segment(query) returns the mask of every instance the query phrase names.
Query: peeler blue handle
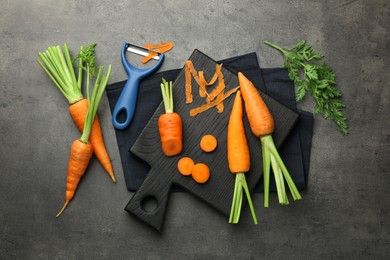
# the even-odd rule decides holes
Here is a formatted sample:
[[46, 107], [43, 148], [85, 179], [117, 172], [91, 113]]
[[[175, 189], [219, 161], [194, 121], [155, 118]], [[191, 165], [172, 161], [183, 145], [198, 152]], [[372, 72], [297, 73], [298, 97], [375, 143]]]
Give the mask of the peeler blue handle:
[[[114, 108], [112, 116], [112, 122], [115, 128], [121, 130], [125, 129], [130, 123], [134, 115], [137, 99], [139, 84], [142, 79], [148, 76], [154, 72], [160, 67], [163, 62], [164, 58], [164, 54], [160, 54], [158, 62], [153, 66], [149, 68], [143, 69], [138, 68], [130, 64], [127, 60], [125, 54], [129, 44], [124, 42], [122, 46], [121, 59], [125, 70], [128, 75], [128, 79]], [[119, 123], [118, 118], [120, 114], [125, 114], [125, 120]]]

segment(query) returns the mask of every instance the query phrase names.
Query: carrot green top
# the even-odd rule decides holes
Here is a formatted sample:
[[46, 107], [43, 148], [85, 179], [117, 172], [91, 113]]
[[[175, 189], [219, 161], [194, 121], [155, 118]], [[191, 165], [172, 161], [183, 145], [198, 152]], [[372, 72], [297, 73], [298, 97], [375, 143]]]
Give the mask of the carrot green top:
[[171, 81], [168, 83], [163, 77], [162, 79], [161, 88], [163, 99], [165, 110], [166, 113], [173, 113], [174, 109], [173, 99], [172, 86], [172, 81]]
[[74, 71], [72, 62], [66, 42], [63, 47], [65, 52], [62, 52], [61, 46], [53, 46], [49, 47], [45, 52], [39, 52], [38, 56], [40, 59], [36, 60], [39, 64], [48, 75], [58, 88], [68, 101], [70, 105], [82, 99], [83, 97], [81, 90], [82, 77], [79, 69], [79, 75], [77, 81]]

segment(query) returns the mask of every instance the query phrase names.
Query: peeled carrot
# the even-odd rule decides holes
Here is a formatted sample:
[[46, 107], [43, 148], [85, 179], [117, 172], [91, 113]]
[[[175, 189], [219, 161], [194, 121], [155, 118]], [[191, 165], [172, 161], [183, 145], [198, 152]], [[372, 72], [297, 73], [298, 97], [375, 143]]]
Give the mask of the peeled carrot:
[[270, 167], [272, 166], [277, 189], [279, 203], [285, 205], [289, 203], [285, 190], [284, 177], [292, 194], [293, 199], [298, 200], [302, 198], [294, 183], [275, 146], [272, 136], [274, 129], [274, 122], [271, 114], [256, 88], [251, 81], [244, 76], [240, 71], [238, 75], [240, 88], [244, 101], [248, 119], [252, 131], [255, 136], [259, 137], [262, 145], [263, 172], [264, 184], [264, 206], [268, 208], [269, 202], [269, 191]]
[[209, 134], [210, 135], [204, 135], [201, 140], [200, 142], [200, 146], [203, 151], [206, 152], [211, 152], [215, 150], [217, 146], [217, 140], [214, 136]]
[[200, 163], [196, 163], [198, 164], [195, 164], [192, 170], [192, 176], [194, 180], [198, 183], [202, 184], [208, 181], [210, 176], [210, 172], [209, 168], [206, 164]]
[[243, 107], [240, 91], [237, 91], [228, 124], [227, 145], [227, 151], [229, 168], [232, 173], [236, 175], [235, 180], [235, 186], [230, 215], [229, 222], [234, 224], [238, 223], [240, 217], [242, 202], [242, 194], [244, 189], [249, 204], [253, 220], [256, 225], [258, 223], [256, 213], [255, 213], [248, 186], [246, 181], [245, 174], [250, 168], [250, 158], [249, 149], [246, 138], [244, 126], [242, 119], [243, 115]]
[[[92, 130], [92, 126], [96, 115], [101, 98], [103, 94], [109, 78], [111, 71], [112, 67], [110, 63], [107, 74], [102, 77], [98, 76], [93, 90], [92, 97], [88, 99], [89, 105], [86, 118], [84, 124], [83, 131], [81, 137], [73, 142], [71, 149], [68, 165], [66, 189], [65, 197], [65, 201], [64, 205], [60, 211], [55, 217], [59, 217], [67, 206], [74, 196], [79, 183], [84, 174], [87, 167], [92, 156], [92, 146], [88, 141]], [[103, 66], [99, 70], [99, 76], [103, 72]], [[87, 93], [89, 90], [87, 88]]]
[[173, 103], [172, 82], [168, 83], [164, 78], [162, 83], [161, 88], [165, 109], [165, 113], [160, 116], [158, 120], [158, 127], [160, 135], [162, 151], [167, 156], [174, 156], [180, 154], [182, 150], [182, 123], [180, 115], [174, 112], [173, 111]]
[[[38, 54], [39, 58], [37, 61], [42, 68], [47, 74], [60, 91], [69, 102], [69, 111], [72, 118], [81, 133], [84, 127], [84, 122], [86, 117], [88, 106], [88, 102], [82, 95], [81, 91], [83, 68], [87, 67], [87, 86], [96, 69], [94, 62], [94, 49], [96, 44], [93, 44], [85, 48], [83, 46], [80, 48], [78, 70], [78, 78], [76, 78], [67, 44], [64, 44], [64, 54], [59, 46], [53, 46], [48, 48], [45, 52], [41, 52]], [[116, 181], [110, 159], [104, 144], [100, 125], [97, 118], [95, 120], [90, 138], [94, 151], [95, 155], [115, 183]], [[81, 57], [87, 56], [88, 62], [87, 62]]]
[[179, 171], [182, 175], [187, 176], [192, 174], [192, 172], [194, 165], [195, 165], [193, 160], [189, 157], [182, 157], [178, 162], [177, 167]]
[[[92, 145], [94, 153], [106, 171], [110, 176], [115, 183], [116, 180], [111, 162], [105, 146], [101, 130], [101, 127], [97, 116], [96, 115], [92, 126], [92, 130], [90, 135], [89, 140]], [[81, 133], [84, 128], [84, 124], [88, 108], [88, 103], [87, 99], [83, 99], [69, 106], [69, 112], [74, 122], [80, 131]]]

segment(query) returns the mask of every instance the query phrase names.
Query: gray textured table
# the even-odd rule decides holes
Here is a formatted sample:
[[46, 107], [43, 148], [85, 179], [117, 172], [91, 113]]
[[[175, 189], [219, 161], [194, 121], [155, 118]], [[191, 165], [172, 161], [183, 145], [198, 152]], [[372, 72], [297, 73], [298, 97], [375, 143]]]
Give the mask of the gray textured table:
[[[11, 1], [1, 0], [0, 19], [0, 177], [0, 259], [184, 259], [271, 259], [384, 258], [390, 254], [390, 202], [388, 193], [390, 181], [390, 110], [390, 75], [389, 70], [390, 36], [390, 1], [197, 1]], [[227, 219], [189, 194], [179, 193], [171, 195], [163, 232], [159, 234], [123, 210], [132, 194], [126, 190], [118, 151], [107, 100], [103, 99], [99, 112], [106, 144], [119, 182], [113, 185], [97, 161], [93, 159], [72, 203], [60, 219], [53, 218], [63, 204], [66, 168], [71, 141], [80, 135], [68, 116], [66, 101], [36, 63], [37, 53], [51, 45], [66, 42], [74, 52], [79, 46], [97, 42], [97, 62], [104, 65], [114, 64], [110, 83], [126, 79], [126, 75], [120, 62], [120, 48], [123, 40], [139, 44], [173, 40], [176, 46], [169, 54], [161, 70], [181, 67], [195, 47], [216, 59], [220, 59], [256, 51], [262, 67], [279, 67], [283, 60], [279, 53], [261, 43], [265, 39], [287, 46], [292, 46], [301, 39], [305, 39], [323, 54], [338, 76], [337, 82], [343, 93], [350, 126], [350, 135], [343, 137], [332, 122], [316, 117], [311, 160], [309, 188], [303, 195], [303, 200], [286, 207], [277, 206], [275, 193], [271, 197], [271, 208], [261, 208], [263, 195], [255, 193], [254, 201], [260, 224], [255, 226], [246, 210], [238, 226], [228, 225]], [[310, 97], [298, 106], [309, 111], [315, 106]]]

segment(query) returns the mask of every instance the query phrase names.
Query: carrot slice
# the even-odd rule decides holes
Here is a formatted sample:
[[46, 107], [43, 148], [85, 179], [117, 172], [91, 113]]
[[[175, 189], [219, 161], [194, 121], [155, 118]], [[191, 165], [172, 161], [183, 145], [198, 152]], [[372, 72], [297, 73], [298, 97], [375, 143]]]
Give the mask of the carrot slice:
[[215, 150], [217, 146], [217, 139], [212, 135], [208, 134], [203, 136], [200, 142], [200, 146], [203, 151], [206, 152], [211, 152]]
[[222, 95], [218, 95], [214, 100], [209, 103], [204, 104], [199, 107], [191, 109], [190, 111], [190, 115], [193, 116], [195, 116], [219, 104], [227, 98], [229, 97], [239, 89], [239, 87], [237, 87], [230, 90]]
[[177, 167], [180, 173], [185, 176], [188, 176], [192, 174], [192, 171], [195, 164], [193, 160], [189, 157], [184, 157], [180, 159], [177, 164]]
[[192, 170], [192, 176], [194, 180], [198, 183], [202, 183], [200, 184], [207, 182], [210, 176], [210, 172], [209, 168], [206, 164], [200, 163], [196, 163], [198, 164], [195, 164]]

